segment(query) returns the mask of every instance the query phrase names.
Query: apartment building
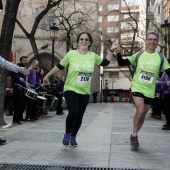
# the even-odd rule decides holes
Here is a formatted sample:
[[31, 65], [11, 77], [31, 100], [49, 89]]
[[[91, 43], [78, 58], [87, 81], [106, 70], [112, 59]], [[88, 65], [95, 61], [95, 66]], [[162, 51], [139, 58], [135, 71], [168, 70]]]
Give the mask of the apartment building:
[[163, 4], [163, 8], [164, 14], [163, 12], [164, 23], [161, 24], [166, 24], [166, 28], [167, 32], [166, 30], [167, 34], [162, 36], [165, 38], [164, 39], [164, 42], [163, 43], [165, 47], [164, 51], [164, 55], [169, 59], [170, 59], [170, 1], [168, 0], [164, 0]]
[[164, 17], [163, 13], [164, 13], [163, 7], [164, 5], [164, 1], [160, 0], [148, 0], [147, 3], [148, 4], [147, 7], [146, 24], [147, 22], [146, 27], [147, 32], [155, 32], [159, 34], [159, 38], [158, 45], [156, 51], [160, 52], [162, 51], [161, 47], [162, 49], [164, 37], [162, 36], [161, 29], [161, 25], [164, 21]]
[[164, 4], [163, 11], [164, 9], [164, 20], [167, 20], [170, 24], [170, 1], [168, 0], [163, 0]]
[[[99, 31], [101, 32], [102, 42], [103, 40], [102, 47], [103, 51], [102, 52], [105, 57], [108, 49], [112, 42], [116, 41], [120, 43], [122, 47], [122, 56], [127, 57], [138, 51], [144, 47], [143, 41], [145, 36], [146, 22], [146, 1], [126, 0], [113, 0], [115, 1], [107, 0], [99, 0]], [[109, 66], [103, 68], [101, 72], [102, 76], [101, 77], [101, 93], [103, 90], [103, 101], [109, 100], [112, 95], [114, 95], [116, 101], [128, 101], [130, 97], [131, 78], [132, 78], [128, 67], [120, 67], [118, 66], [115, 58], [113, 56], [113, 60]], [[142, 6], [140, 5], [142, 2]]]

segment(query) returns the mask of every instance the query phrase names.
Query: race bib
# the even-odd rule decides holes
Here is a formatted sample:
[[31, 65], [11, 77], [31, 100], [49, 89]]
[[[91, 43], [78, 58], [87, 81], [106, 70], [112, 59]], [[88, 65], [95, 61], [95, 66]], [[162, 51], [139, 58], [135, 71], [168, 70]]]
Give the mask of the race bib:
[[78, 77], [78, 83], [84, 84], [89, 83], [91, 82], [92, 74], [93, 73], [85, 73], [79, 72]]
[[141, 70], [141, 72], [140, 72], [138, 80], [143, 81], [141, 82], [152, 83], [153, 82], [154, 74], [155, 73], [152, 73]]

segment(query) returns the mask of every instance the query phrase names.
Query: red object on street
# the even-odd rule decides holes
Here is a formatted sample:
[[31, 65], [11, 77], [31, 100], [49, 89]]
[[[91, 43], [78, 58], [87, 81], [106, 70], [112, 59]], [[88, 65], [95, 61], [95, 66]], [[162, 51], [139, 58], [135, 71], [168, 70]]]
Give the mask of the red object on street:
[[114, 102], [114, 95], [112, 95], [111, 98], [112, 102]]
[[10, 52], [10, 56], [9, 61], [12, 62], [14, 61], [14, 58], [12, 50]]

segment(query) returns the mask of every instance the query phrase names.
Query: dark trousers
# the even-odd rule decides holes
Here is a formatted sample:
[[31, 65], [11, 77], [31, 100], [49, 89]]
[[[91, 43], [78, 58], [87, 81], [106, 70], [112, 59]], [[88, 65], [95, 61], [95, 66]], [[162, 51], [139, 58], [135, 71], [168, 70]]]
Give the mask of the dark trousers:
[[30, 98], [27, 97], [26, 101], [27, 99], [27, 102], [26, 107], [27, 105], [26, 112], [26, 119], [30, 118], [31, 119], [35, 119], [37, 114], [36, 105], [36, 100], [34, 100]]
[[67, 91], [63, 94], [65, 94], [65, 97], [68, 109], [68, 115], [66, 119], [66, 131], [67, 133], [71, 133], [71, 136], [76, 136], [80, 127], [81, 126], [84, 113], [89, 100], [90, 95], [86, 95], [78, 94], [72, 91]]
[[25, 96], [24, 92], [19, 86], [15, 85], [14, 84], [13, 91], [13, 102], [14, 110], [13, 121], [19, 121], [23, 119], [23, 113], [25, 109], [25, 102], [26, 104], [25, 100]]
[[163, 100], [163, 112], [164, 112], [167, 123], [168, 124], [170, 125], [170, 94], [165, 94]]
[[13, 115], [13, 110], [14, 112], [13, 105], [13, 96], [7, 96], [7, 102], [9, 111], [9, 115]]
[[57, 107], [56, 114], [59, 114], [63, 112], [63, 108], [61, 107], [62, 103], [62, 94], [60, 95], [61, 94], [57, 94], [56, 96], [58, 99]]
[[97, 103], [97, 97], [93, 97], [93, 103]]
[[155, 96], [154, 101], [151, 107], [152, 107], [153, 114], [160, 116], [161, 116], [162, 108], [162, 99], [159, 99], [157, 96], [156, 98]]

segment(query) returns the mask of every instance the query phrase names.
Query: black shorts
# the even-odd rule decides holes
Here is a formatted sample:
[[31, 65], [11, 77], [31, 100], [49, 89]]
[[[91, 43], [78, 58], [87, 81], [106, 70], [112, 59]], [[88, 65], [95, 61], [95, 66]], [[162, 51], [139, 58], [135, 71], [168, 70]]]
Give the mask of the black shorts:
[[152, 105], [152, 104], [154, 100], [154, 98], [150, 98], [143, 95], [142, 93], [138, 92], [133, 92], [132, 94], [133, 96], [142, 97], [144, 99], [144, 103], [147, 105]]

